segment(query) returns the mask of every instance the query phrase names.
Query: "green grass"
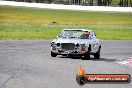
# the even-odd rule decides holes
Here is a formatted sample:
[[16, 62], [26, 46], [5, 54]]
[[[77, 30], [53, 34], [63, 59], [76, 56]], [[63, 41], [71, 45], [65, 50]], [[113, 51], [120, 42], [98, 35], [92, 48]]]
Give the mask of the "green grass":
[[105, 12], [93, 12], [75, 11], [61, 10], [41, 9], [34, 8], [16, 7], [4, 6], [0, 6], [0, 38], [1, 40], [6, 39], [17, 39], [21, 40], [26, 39], [54, 39], [59, 33], [62, 29], [67, 28], [86, 28], [94, 30], [96, 33], [98, 38], [106, 40], [132, 40], [132, 13], [125, 13]]

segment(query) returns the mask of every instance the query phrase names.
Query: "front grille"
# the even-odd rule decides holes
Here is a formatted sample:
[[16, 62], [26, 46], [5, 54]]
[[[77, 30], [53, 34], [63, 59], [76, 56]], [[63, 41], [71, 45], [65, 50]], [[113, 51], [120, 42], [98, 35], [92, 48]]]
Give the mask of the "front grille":
[[62, 49], [69, 50], [74, 50], [75, 46], [75, 44], [73, 43], [62, 43], [61, 45]]

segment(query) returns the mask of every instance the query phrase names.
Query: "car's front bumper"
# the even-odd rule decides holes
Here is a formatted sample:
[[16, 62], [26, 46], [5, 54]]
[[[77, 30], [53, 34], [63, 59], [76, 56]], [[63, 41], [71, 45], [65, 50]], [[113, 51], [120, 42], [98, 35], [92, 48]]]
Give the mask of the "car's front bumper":
[[88, 51], [84, 51], [74, 50], [55, 50], [57, 51], [52, 51], [52, 52], [57, 54], [58, 55], [83, 55]]

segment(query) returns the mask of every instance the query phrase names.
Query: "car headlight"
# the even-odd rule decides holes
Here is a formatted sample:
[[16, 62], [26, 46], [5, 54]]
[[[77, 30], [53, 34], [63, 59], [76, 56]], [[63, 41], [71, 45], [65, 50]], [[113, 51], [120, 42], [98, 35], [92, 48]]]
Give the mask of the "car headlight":
[[60, 43], [55, 44], [57, 45], [58, 48], [60, 45]]
[[76, 46], [77, 47], [81, 46], [77, 43]]
[[54, 47], [55, 47], [55, 42], [51, 42], [51, 46]]
[[81, 48], [85, 48], [86, 47], [85, 44], [81, 44]]

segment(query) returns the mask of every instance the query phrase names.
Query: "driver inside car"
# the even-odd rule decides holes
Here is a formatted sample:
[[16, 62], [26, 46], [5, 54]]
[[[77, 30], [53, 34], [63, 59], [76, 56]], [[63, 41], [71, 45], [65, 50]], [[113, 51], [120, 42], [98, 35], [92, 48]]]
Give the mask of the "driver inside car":
[[80, 37], [80, 39], [89, 39], [89, 32], [85, 31], [87, 32], [83, 32], [83, 33]]

